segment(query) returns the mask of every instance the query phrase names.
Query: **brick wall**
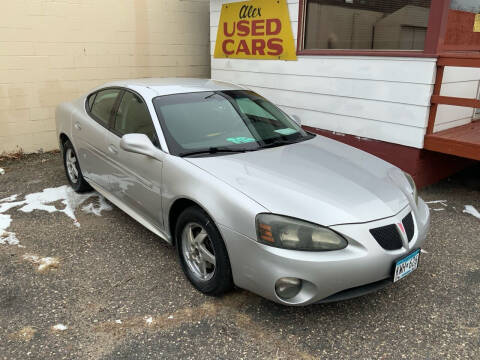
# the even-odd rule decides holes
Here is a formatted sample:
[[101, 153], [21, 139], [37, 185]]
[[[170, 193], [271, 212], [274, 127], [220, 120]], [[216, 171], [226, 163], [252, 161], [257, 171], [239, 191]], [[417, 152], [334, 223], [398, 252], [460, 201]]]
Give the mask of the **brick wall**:
[[56, 105], [63, 101], [74, 99], [92, 88], [110, 80], [123, 78], [179, 76], [210, 77], [209, 38], [209, 0], [19, 0], [2, 2], [2, 9], [0, 13], [0, 153], [22, 149], [26, 152], [56, 149], [54, 113]]

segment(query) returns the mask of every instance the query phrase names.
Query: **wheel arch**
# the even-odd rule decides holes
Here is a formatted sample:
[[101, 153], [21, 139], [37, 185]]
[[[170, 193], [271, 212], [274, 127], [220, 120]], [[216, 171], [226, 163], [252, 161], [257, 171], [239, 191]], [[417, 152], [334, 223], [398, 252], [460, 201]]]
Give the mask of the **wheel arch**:
[[70, 140], [68, 136], [63, 132], [59, 134], [59, 140], [61, 148], [62, 153], [66, 142]]
[[174, 201], [170, 207], [168, 214], [168, 229], [170, 233], [172, 245], [176, 246], [175, 232], [175, 228], [179, 217], [182, 212], [186, 209], [190, 207], [197, 207], [206, 213], [213, 221], [215, 224], [215, 220], [207, 210], [197, 202], [189, 198], [185, 197], [180, 197]]

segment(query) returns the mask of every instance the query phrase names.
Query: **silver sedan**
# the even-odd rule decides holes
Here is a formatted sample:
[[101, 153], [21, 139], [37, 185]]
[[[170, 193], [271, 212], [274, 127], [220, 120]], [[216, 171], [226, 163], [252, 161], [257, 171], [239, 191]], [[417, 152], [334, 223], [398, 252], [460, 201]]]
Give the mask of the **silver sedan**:
[[94, 189], [147, 228], [176, 247], [181, 266], [193, 286], [205, 294], [222, 295], [235, 285], [282, 304], [299, 305], [340, 300], [365, 294], [402, 279], [416, 269], [419, 263], [420, 249], [429, 228], [429, 209], [417, 195], [415, 184], [410, 176], [387, 162], [336, 141], [304, 131], [298, 122], [263, 97], [245, 88], [210, 80], [192, 79], [142, 79], [109, 83], [72, 102], [60, 104], [56, 112], [56, 126], [68, 180], [75, 191], [82, 192]]

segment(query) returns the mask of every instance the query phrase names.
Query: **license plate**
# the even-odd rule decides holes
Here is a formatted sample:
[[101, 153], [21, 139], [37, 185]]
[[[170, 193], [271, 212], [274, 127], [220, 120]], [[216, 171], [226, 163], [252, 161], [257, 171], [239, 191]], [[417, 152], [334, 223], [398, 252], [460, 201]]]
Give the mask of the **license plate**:
[[394, 274], [394, 282], [402, 279], [408, 275], [412, 272], [417, 269], [419, 260], [420, 253], [420, 249], [416, 250], [407, 256], [397, 261], [395, 265]]

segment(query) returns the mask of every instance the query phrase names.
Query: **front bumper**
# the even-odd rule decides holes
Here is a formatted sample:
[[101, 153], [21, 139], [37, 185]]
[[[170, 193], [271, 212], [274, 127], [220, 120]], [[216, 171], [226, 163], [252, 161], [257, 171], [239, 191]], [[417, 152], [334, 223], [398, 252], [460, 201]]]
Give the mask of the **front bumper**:
[[[382, 281], [391, 279], [394, 262], [422, 245], [428, 232], [430, 216], [427, 205], [420, 198], [418, 208], [413, 212], [409, 205], [393, 217], [366, 223], [358, 224], [337, 225], [330, 228], [340, 233], [348, 240], [349, 244], [345, 249], [327, 252], [310, 252], [281, 249], [261, 244], [224, 226], [219, 226], [227, 247], [231, 264], [234, 282], [237, 286], [246, 289], [273, 301], [287, 305], [307, 305], [331, 298], [336, 299], [333, 295], [349, 289], [363, 287], [369, 284], [381, 284], [385, 286], [388, 282]], [[411, 210], [415, 224], [415, 230], [412, 240], [399, 250], [384, 250], [371, 235], [369, 229], [392, 224], [398, 224]], [[284, 277], [295, 277], [303, 280], [302, 290], [295, 297], [286, 301], [278, 297], [275, 291], [275, 284], [277, 280]], [[362, 295], [356, 291], [352, 293]]]

